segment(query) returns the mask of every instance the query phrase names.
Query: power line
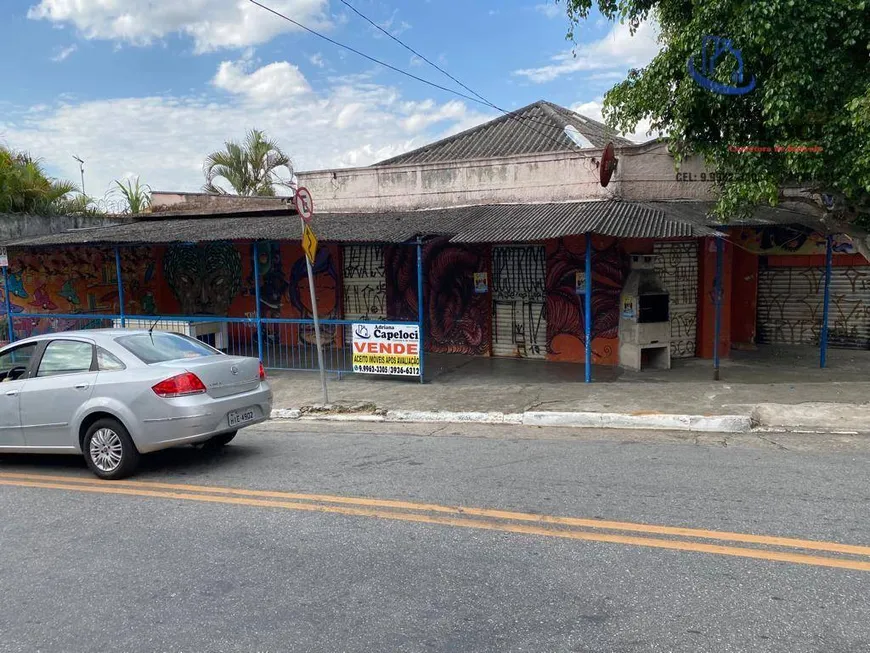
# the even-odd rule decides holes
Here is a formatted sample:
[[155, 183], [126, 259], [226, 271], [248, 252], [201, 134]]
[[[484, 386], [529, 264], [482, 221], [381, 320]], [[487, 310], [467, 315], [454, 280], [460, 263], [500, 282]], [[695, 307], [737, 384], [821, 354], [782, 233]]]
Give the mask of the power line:
[[364, 53], [352, 47], [334, 40], [263, 4], [255, 0], [248, 0], [253, 4], [295, 25], [300, 28], [336, 46], [354, 53], [372, 62], [387, 68], [418, 81], [443, 91], [457, 95], [471, 101], [481, 104], [487, 104], [476, 98], [462, 93], [455, 90], [440, 85], [415, 75]]
[[[473, 97], [422, 78], [362, 52], [352, 47], [339, 42], [263, 4], [257, 0], [248, 0], [253, 4], [287, 21], [303, 30], [336, 46], [354, 53], [370, 61], [430, 86], [455, 95], [476, 103], [495, 109], [504, 113], [511, 119], [523, 124], [520, 118], [486, 100], [444, 71], [439, 66], [435, 67], [478, 97]], [[411, 51], [416, 52], [397, 39], [348, 4], [356, 13]], [[526, 124], [522, 125], [537, 134], [561, 146], [565, 144], [539, 131]], [[418, 54], [423, 59], [434, 66], [432, 62]], [[553, 127], [547, 123], [538, 123], [549, 127]]]
[[[496, 105], [478, 93], [441, 67], [413, 48], [368, 17], [354, 7], [346, 0], [339, 0], [346, 6], [364, 20], [417, 57], [431, 66], [446, 76], [467, 91], [475, 96], [483, 103], [490, 107], [507, 115], [516, 120], [527, 120], [548, 127], [553, 127], [550, 124], [539, 121], [532, 117], [512, 116], [510, 112]], [[545, 134], [533, 130], [561, 145], [563, 144]]]

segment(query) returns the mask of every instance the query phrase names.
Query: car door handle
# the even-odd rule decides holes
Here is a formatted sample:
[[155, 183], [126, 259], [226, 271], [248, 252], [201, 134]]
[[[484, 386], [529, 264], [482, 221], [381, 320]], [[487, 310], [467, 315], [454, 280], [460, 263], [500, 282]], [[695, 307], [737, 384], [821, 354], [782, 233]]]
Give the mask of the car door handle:
[[17, 390], [10, 390], [5, 393], [6, 395], [11, 397], [13, 396], [17, 396], [19, 393], [19, 391]]
[[88, 388], [89, 386], [89, 384], [85, 383], [81, 383], [76, 385], [75, 384], [75, 389], [79, 389], [79, 390]]

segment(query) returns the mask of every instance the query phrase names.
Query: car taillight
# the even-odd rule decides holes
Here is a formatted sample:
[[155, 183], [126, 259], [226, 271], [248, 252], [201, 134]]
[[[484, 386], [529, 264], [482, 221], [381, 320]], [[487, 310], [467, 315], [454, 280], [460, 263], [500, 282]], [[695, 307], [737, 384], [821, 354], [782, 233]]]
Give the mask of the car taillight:
[[206, 387], [197, 375], [187, 372], [167, 379], [153, 386], [152, 389], [158, 396], [166, 398], [176, 397], [201, 394], [206, 392]]
[[259, 364], [259, 379], [262, 381], [266, 379], [266, 371], [261, 361]]

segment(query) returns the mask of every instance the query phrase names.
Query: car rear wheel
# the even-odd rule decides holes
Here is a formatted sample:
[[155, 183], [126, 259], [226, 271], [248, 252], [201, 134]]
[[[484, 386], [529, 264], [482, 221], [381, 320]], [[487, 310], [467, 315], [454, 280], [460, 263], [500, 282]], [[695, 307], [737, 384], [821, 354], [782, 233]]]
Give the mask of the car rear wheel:
[[221, 448], [233, 440], [237, 433], [237, 431], [217, 435], [211, 438], [204, 443], [205, 448], [213, 449], [217, 449]]
[[125, 427], [117, 420], [110, 418], [105, 418], [97, 421], [87, 430], [83, 444], [83, 452], [88, 466], [93, 473], [100, 478], [108, 480], [117, 480], [132, 475], [139, 463], [140, 455]]

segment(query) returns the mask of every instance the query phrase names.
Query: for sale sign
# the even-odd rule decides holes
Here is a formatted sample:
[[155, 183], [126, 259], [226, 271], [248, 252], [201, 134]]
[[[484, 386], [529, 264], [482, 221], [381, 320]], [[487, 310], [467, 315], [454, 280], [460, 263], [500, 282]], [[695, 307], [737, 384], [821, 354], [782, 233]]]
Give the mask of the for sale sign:
[[407, 376], [420, 376], [420, 354], [419, 327], [415, 325], [385, 324], [354, 324], [352, 341], [353, 349], [353, 372], [360, 373]]

